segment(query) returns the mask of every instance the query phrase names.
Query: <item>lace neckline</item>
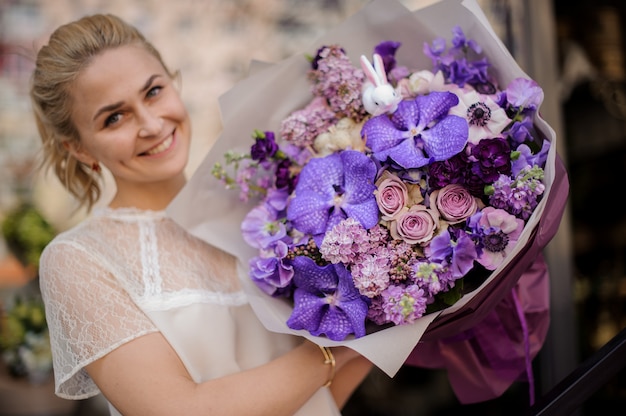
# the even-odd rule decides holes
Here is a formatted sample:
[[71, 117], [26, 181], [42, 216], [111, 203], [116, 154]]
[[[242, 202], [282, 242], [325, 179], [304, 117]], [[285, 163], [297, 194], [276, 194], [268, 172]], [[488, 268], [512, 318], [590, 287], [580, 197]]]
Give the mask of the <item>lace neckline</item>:
[[147, 221], [152, 221], [164, 219], [166, 218], [166, 210], [146, 210], [133, 207], [114, 208], [108, 207], [100, 207], [93, 210], [93, 217], [104, 217], [122, 221], [129, 221], [133, 222], [142, 220]]

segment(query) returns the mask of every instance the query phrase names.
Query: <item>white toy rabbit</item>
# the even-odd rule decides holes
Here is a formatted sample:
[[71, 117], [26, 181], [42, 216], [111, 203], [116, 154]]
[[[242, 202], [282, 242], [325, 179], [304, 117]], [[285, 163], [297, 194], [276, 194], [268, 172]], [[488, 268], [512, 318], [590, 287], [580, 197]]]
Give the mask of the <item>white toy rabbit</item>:
[[367, 78], [362, 90], [362, 100], [365, 110], [370, 114], [374, 116], [380, 115], [386, 113], [393, 113], [397, 108], [398, 103], [401, 101], [402, 97], [388, 81], [382, 58], [379, 54], [373, 54], [373, 66], [369, 61], [365, 55], [362, 55], [360, 60], [362, 68]]

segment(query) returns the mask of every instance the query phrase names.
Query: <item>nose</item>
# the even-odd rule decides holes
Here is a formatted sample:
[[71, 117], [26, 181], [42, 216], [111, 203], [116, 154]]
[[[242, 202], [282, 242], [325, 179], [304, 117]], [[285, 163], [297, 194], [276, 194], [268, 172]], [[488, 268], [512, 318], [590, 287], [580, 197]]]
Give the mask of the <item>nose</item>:
[[161, 132], [163, 124], [163, 119], [148, 108], [144, 107], [140, 112], [138, 117], [139, 121], [139, 130], [138, 135], [143, 138], [152, 136], [157, 135]]

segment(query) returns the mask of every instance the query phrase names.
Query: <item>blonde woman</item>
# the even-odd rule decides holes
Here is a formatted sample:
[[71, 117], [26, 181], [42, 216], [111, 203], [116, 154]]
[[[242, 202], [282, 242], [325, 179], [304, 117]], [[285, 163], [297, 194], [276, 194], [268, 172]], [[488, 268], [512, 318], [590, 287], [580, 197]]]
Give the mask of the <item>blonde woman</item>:
[[[113, 15], [93, 15], [59, 27], [38, 54], [30, 93], [43, 146], [45, 166], [52, 169], [71, 194], [92, 213], [88, 218], [74, 228], [58, 235], [46, 248], [40, 262], [40, 283], [51, 333], [57, 396], [69, 399], [83, 399], [102, 393], [109, 403], [111, 415], [336, 415], [371, 368], [371, 363], [349, 348], [321, 348], [308, 341], [267, 331], [255, 317], [238, 282], [235, 258], [193, 237], [165, 215], [165, 209], [185, 184], [184, 168], [187, 163], [191, 137], [190, 119], [174, 83], [175, 74], [168, 70], [157, 50], [133, 27]], [[102, 166], [111, 172], [117, 189], [107, 207], [92, 209], [101, 196], [100, 178]]]

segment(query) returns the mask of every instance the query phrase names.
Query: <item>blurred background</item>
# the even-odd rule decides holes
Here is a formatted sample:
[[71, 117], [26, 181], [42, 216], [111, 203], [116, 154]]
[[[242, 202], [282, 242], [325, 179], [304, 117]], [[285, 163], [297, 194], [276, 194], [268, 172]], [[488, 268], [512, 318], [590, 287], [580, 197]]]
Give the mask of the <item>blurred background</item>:
[[[188, 175], [192, 174], [221, 131], [218, 97], [247, 75], [250, 60], [275, 62], [297, 53], [310, 52], [315, 39], [370, 2], [364, 0], [179, 0], [172, 3], [159, 0], [0, 0], [0, 221], [2, 225], [0, 251], [0, 416], [35, 415], [106, 415], [102, 399], [98, 397], [74, 403], [54, 398], [45, 325], [36, 282], [38, 255], [50, 238], [84, 218], [54, 178], [34, 174], [39, 143], [28, 100], [28, 84], [36, 51], [58, 25], [95, 12], [114, 12], [136, 26], [156, 45], [171, 68], [182, 70], [182, 93], [193, 121], [194, 139]], [[626, 210], [620, 209], [626, 174], [625, 5], [623, 0], [598, 0], [591, 2], [568, 0], [478, 0], [488, 19], [523, 69], [545, 89], [542, 114], [558, 135], [559, 154], [567, 166], [570, 182], [570, 199], [558, 233], [545, 251], [551, 274], [551, 325], [546, 344], [533, 363], [537, 395], [542, 396], [619, 334], [626, 324]], [[375, 369], [347, 406], [344, 415], [380, 416], [471, 414], [482, 415], [525, 414], [529, 407], [528, 383], [519, 381], [496, 400], [462, 406], [452, 392], [445, 372], [405, 367], [392, 379]], [[578, 414], [622, 414], [626, 398], [626, 376], [621, 368], [577, 410]], [[28, 365], [17, 363], [11, 346], [27, 344], [32, 352]], [[410, 9], [429, 1], [401, 0]]]

